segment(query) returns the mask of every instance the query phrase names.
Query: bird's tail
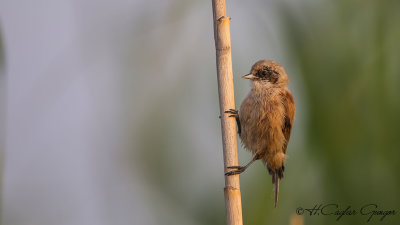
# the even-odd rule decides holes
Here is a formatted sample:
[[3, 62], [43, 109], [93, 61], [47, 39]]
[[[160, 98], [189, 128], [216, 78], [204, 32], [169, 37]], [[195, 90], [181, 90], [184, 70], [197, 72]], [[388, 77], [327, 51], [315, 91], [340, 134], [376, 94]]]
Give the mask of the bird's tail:
[[278, 200], [279, 188], [279, 178], [276, 173], [275, 175], [274, 173], [274, 180], [273, 182], [275, 186], [274, 185], [275, 191], [274, 206], [276, 209]]
[[274, 206], [276, 209], [277, 205], [279, 192], [279, 180], [283, 178], [284, 166], [282, 166], [282, 167], [275, 171], [273, 171], [269, 169], [272, 176], [272, 183], [274, 184], [275, 194], [274, 202]]

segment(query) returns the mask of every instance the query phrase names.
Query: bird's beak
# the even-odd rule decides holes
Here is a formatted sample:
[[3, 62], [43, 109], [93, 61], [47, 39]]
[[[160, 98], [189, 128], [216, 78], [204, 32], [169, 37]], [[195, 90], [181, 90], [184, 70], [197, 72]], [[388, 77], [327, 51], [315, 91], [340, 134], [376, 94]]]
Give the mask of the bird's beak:
[[250, 73], [251, 74], [249, 74], [242, 76], [242, 78], [247, 79], [253, 79], [257, 78], [257, 77]]

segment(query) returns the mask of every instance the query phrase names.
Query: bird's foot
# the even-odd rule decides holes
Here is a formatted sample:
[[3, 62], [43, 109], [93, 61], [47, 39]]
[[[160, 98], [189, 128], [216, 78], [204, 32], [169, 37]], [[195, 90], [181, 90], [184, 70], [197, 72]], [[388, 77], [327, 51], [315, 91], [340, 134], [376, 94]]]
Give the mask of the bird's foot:
[[232, 109], [230, 109], [224, 112], [225, 113], [232, 114], [227, 117], [232, 117], [236, 119], [236, 121], [238, 129], [238, 134], [241, 135], [241, 124], [240, 122], [238, 110]]
[[238, 118], [239, 117], [238, 110], [232, 109], [230, 109], [226, 111], [223, 113], [228, 113], [232, 115], [229, 115], [229, 117], [233, 117]]
[[236, 169], [225, 173], [226, 176], [237, 175], [235, 174], [240, 174], [245, 171], [246, 167], [237, 166], [233, 166], [229, 167], [226, 168], [230, 169]]

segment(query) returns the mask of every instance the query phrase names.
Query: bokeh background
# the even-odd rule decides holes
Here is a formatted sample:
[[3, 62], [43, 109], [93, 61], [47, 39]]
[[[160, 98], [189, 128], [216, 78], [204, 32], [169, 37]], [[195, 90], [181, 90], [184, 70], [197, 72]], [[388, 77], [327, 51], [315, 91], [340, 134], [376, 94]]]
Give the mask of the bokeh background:
[[[211, 1], [154, 0], [150, 1], [104, 1], [1, 0], [0, 5], [0, 115], [1, 220], [4, 225], [147, 224], [225, 224], [223, 191], [224, 181], [217, 87]], [[318, 204], [337, 203], [343, 211], [348, 205], [357, 210], [365, 204], [374, 203], [382, 210], [396, 210], [397, 215], [386, 217], [382, 222], [375, 216], [368, 224], [398, 224], [400, 220], [399, 138], [400, 116], [400, 0], [367, 1], [347, 0], [330, 1], [326, 0], [255, 0], [251, 1], [228, 1], [228, 16], [232, 17], [231, 24], [232, 53], [237, 108], [249, 90], [249, 82], [240, 78], [258, 59], [273, 59], [285, 66], [291, 79], [290, 87], [297, 103], [297, 117], [288, 151], [287, 170], [281, 185], [279, 208], [273, 209], [273, 190], [270, 177], [259, 161], [241, 176], [244, 224], [289, 224], [298, 207], [311, 208]], [[337, 221], [335, 216], [303, 216], [304, 224], [367, 224], [365, 216], [346, 216]], [[240, 163], [244, 164], [252, 157], [239, 145]]]

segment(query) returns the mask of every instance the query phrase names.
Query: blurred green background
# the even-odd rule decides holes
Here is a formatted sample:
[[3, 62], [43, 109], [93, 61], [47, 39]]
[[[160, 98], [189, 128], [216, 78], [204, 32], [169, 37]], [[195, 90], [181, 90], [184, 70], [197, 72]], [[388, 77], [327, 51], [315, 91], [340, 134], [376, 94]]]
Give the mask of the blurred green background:
[[[2, 52], [0, 58], [2, 90], [6, 89], [5, 100], [0, 100], [2, 121], [6, 121], [0, 148], [6, 156], [3, 162], [2, 223], [10, 224], [225, 224], [223, 189], [224, 182], [212, 18], [211, 1], [124, 1], [106, 2], [74, 1], [58, 3], [47, 0], [23, 3], [9, 0], [0, 3]], [[278, 209], [273, 209], [273, 189], [270, 177], [261, 162], [257, 162], [241, 176], [241, 186], [244, 224], [289, 224], [298, 207], [312, 208], [316, 205], [335, 203], [343, 210], [349, 206], [356, 211], [365, 204], [376, 203], [380, 210], [396, 210], [397, 214], [379, 221], [380, 217], [374, 217], [367, 223], [368, 216], [345, 216], [336, 222], [336, 216], [304, 215], [304, 224], [398, 224], [400, 220], [399, 174], [400, 78], [400, 1], [345, 1], [307, 0], [259, 1], [227, 1], [227, 15], [231, 17], [232, 54], [237, 109], [249, 90], [249, 82], [240, 78], [259, 59], [273, 59], [284, 65], [291, 79], [290, 88], [294, 95], [298, 112], [289, 148], [285, 178], [281, 181]], [[240, 164], [246, 163], [252, 156], [239, 145]]]

